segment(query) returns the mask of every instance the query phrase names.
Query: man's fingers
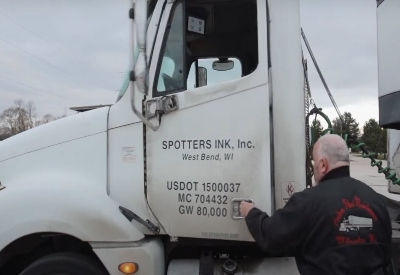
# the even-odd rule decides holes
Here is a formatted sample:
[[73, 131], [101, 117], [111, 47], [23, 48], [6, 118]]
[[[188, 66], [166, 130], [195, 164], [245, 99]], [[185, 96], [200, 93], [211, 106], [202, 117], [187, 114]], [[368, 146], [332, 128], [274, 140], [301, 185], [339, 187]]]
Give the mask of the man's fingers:
[[241, 216], [246, 217], [249, 211], [254, 207], [254, 203], [250, 202], [242, 201], [240, 204], [240, 212]]

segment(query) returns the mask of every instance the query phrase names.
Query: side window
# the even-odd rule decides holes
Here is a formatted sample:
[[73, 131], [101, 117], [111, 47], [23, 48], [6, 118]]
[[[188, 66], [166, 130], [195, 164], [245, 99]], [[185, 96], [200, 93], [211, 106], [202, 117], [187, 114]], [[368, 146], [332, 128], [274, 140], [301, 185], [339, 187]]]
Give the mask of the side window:
[[165, 34], [163, 47], [153, 90], [153, 96], [156, 97], [207, 85], [211, 85], [240, 78], [253, 72], [258, 66], [257, 0], [224, 1], [216, 0], [208, 0], [206, 1], [184, 1], [178, 1], [173, 9]]
[[169, 31], [168, 38], [165, 45], [162, 61], [158, 75], [157, 88], [157, 93], [164, 93], [168, 91], [173, 91], [185, 89], [186, 85], [186, 81], [184, 71], [184, 57], [183, 42], [185, 25], [183, 19], [183, 6], [180, 2], [175, 8]]

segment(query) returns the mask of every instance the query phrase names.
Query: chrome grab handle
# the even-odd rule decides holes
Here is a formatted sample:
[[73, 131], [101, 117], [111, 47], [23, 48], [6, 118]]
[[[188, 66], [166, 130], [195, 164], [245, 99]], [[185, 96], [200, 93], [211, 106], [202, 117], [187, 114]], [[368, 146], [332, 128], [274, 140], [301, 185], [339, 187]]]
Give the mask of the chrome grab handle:
[[251, 199], [238, 198], [234, 198], [231, 200], [232, 204], [232, 219], [237, 220], [244, 219], [244, 217], [240, 215], [240, 203], [243, 201], [250, 202], [248, 203], [253, 203], [255, 202]]

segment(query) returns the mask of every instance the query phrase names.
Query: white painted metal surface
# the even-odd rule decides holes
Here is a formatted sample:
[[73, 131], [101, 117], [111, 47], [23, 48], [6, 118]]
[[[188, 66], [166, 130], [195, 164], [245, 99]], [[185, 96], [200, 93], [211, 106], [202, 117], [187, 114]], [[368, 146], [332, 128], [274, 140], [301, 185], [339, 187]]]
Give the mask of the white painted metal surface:
[[378, 75], [379, 97], [395, 92], [400, 90], [400, 79], [398, 76], [398, 66], [400, 62], [400, 54], [399, 50], [400, 44], [400, 20], [398, 20], [398, 15], [400, 11], [400, 1], [396, 0], [384, 0], [379, 6], [377, 10], [377, 31], [378, 35], [377, 39], [378, 45]]
[[[232, 200], [236, 198], [253, 199], [259, 207], [270, 211], [270, 177], [268, 121], [268, 98], [265, 86], [250, 88], [246, 91], [190, 108], [181, 110], [164, 117], [163, 124], [157, 132], [147, 132], [148, 142], [152, 146], [148, 148], [148, 199], [153, 210], [169, 234], [173, 236], [218, 239], [251, 240], [244, 222], [232, 219]], [[240, 110], [244, 101], [251, 111]]]
[[34, 128], [24, 132], [5, 140], [0, 143], [0, 165], [2, 165], [4, 160], [17, 157], [27, 153], [51, 147], [62, 143], [105, 132], [107, 128], [107, 119], [108, 107], [94, 110], [90, 112], [85, 112], [81, 113]]
[[[156, 132], [147, 129], [147, 166], [148, 200], [152, 209], [170, 236], [234, 240], [252, 240], [244, 221], [233, 219], [232, 200], [238, 198], [253, 199], [258, 206], [271, 214], [270, 136], [268, 74], [267, 52], [260, 49], [257, 69], [251, 74], [240, 79], [194, 89], [176, 94], [179, 108], [177, 111], [163, 116], [161, 126]], [[267, 48], [265, 1], [258, 1], [258, 9], [259, 49]]]
[[107, 197], [103, 188], [96, 188], [94, 184], [74, 181], [74, 177], [61, 182], [56, 176], [50, 181], [31, 177], [29, 181], [14, 186], [9, 184], [0, 194], [0, 206], [2, 210], [1, 217], [3, 221], [0, 225], [0, 248], [4, 247], [11, 242], [19, 238], [30, 234], [42, 232], [64, 233], [84, 241], [105, 241], [124, 242], [143, 239], [144, 235], [118, 211], [118, 205]]
[[271, 31], [271, 74], [273, 121], [273, 137], [272, 146], [274, 149], [274, 177], [276, 208], [282, 208], [294, 191], [297, 192], [305, 189], [306, 176], [305, 173], [305, 152], [305, 135], [304, 84], [302, 63], [299, 4], [299, 1], [283, 0], [272, 0], [268, 1], [270, 10], [271, 22], [270, 33]]
[[108, 197], [106, 191], [107, 169], [107, 138], [106, 125], [108, 109], [102, 109], [70, 117], [27, 132], [8, 141], [2, 142], [2, 160], [0, 164], [0, 179], [5, 188], [0, 194], [1, 219], [6, 222], [0, 224], [0, 247], [4, 247], [10, 242], [25, 235], [40, 232], [56, 232], [68, 234], [86, 241], [131, 241], [143, 238], [142, 234], [119, 212], [118, 205]]

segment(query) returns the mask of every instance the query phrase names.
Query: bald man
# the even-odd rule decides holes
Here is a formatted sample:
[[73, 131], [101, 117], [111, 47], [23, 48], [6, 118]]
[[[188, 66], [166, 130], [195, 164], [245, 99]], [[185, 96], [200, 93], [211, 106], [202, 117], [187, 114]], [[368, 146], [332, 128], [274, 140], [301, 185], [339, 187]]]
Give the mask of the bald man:
[[364, 183], [350, 177], [349, 168], [349, 155], [348, 148], [344, 140], [338, 135], [329, 134], [321, 137], [314, 146], [313, 153], [315, 187], [294, 194], [283, 208], [278, 210], [270, 217], [264, 212], [256, 208], [253, 203], [241, 202], [240, 207], [241, 213], [245, 218], [249, 230], [258, 245], [267, 252], [295, 256], [300, 274], [349, 274], [353, 275], [386, 274], [386, 268], [390, 260], [389, 249], [391, 241], [391, 224], [388, 212], [380, 196]]

